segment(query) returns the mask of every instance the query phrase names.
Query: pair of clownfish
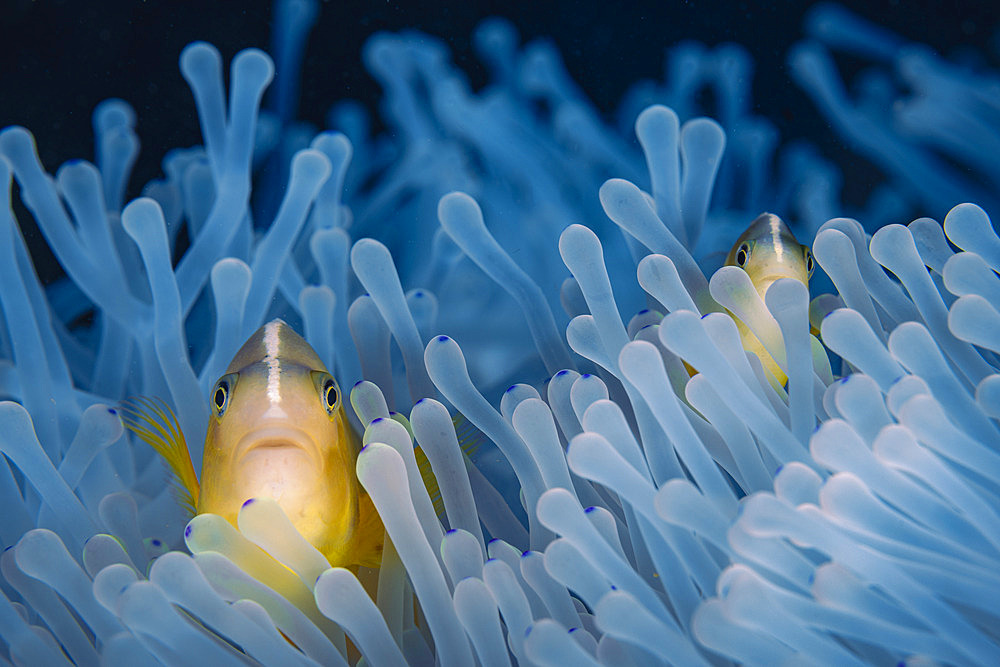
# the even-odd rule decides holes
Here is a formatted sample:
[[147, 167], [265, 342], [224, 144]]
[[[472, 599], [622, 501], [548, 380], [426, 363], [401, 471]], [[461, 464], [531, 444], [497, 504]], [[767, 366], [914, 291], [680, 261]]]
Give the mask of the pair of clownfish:
[[[154, 447], [164, 458], [180, 480], [183, 497], [196, 513], [215, 513], [236, 525], [236, 517], [245, 500], [268, 496], [277, 501], [298, 531], [335, 566], [380, 566], [385, 530], [369, 496], [360, 486], [355, 472], [359, 443], [347, 419], [341, 389], [309, 344], [282, 320], [273, 320], [259, 329], [243, 345], [213, 389], [210, 400], [212, 413], [206, 435], [201, 480], [196, 477], [184, 437], [172, 416], [147, 400], [133, 405], [126, 418], [127, 426]], [[793, 278], [807, 285], [814, 268], [810, 249], [798, 243], [783, 220], [766, 212], [755, 219], [730, 250], [725, 264], [745, 269], [761, 298], [772, 283], [781, 278]], [[745, 349], [755, 352], [782, 385], [786, 377], [753, 334], [738, 322]]]

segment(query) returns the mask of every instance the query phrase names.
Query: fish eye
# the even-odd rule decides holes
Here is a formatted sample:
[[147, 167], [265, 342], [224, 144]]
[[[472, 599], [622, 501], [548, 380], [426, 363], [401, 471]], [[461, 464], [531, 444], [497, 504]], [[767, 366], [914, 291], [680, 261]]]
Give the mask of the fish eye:
[[814, 264], [813, 257], [811, 251], [807, 248], [805, 251], [805, 257], [807, 272], [810, 277], [813, 273], [814, 269]]
[[328, 379], [323, 387], [323, 397], [326, 409], [328, 413], [332, 413], [336, 409], [339, 399], [339, 392], [336, 384], [332, 379]]
[[221, 417], [225, 411], [228, 403], [229, 391], [229, 382], [222, 378], [218, 383], [213, 394], [212, 403], [216, 416]]
[[749, 248], [748, 244], [744, 243], [739, 248], [736, 255], [736, 262], [739, 267], [744, 267], [748, 261], [749, 255]]
[[237, 373], [230, 373], [221, 377], [216, 384], [212, 392], [210, 401], [213, 413], [217, 418], [221, 418], [228, 408], [231, 393], [236, 384], [239, 374]]

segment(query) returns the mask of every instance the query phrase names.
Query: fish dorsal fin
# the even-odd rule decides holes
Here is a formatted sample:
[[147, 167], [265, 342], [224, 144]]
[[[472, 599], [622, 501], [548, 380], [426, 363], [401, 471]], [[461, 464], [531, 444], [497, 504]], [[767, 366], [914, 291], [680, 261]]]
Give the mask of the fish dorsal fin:
[[195, 515], [200, 490], [200, 486], [190, 456], [187, 444], [176, 417], [169, 406], [162, 399], [142, 397], [136, 397], [123, 402], [120, 412], [123, 424], [137, 436], [152, 447], [164, 460], [169, 466], [177, 481], [178, 500]]

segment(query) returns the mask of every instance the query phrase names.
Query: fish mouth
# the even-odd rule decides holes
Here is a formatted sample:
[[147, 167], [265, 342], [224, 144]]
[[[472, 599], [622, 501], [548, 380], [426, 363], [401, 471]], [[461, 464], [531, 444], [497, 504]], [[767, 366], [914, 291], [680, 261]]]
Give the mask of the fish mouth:
[[234, 452], [235, 460], [245, 459], [248, 455], [256, 451], [269, 449], [278, 450], [300, 450], [318, 463], [318, 450], [313, 440], [308, 433], [298, 428], [286, 425], [270, 426], [252, 430], [243, 435], [238, 442]]

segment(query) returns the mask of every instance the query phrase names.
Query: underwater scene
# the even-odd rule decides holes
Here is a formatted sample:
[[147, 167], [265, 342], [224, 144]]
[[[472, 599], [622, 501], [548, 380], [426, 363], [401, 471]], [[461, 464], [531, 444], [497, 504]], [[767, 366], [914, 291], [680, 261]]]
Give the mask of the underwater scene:
[[10, 2], [0, 12], [0, 184], [0, 549], [0, 665], [613, 665], [1000, 665], [1000, 240], [990, 219], [1000, 214], [1000, 23], [988, 4], [900, 3], [687, 3], [621, 7], [558, 0], [539, 10], [479, 1], [415, 10], [395, 4], [279, 0], [246, 4]]

